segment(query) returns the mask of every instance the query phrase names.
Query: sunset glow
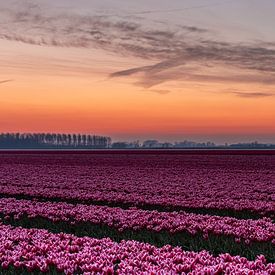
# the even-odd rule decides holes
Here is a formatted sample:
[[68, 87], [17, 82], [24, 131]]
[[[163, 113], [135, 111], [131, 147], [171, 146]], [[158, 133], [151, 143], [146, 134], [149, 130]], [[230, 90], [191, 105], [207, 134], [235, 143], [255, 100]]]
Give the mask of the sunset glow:
[[108, 135], [116, 139], [132, 140], [136, 139], [157, 138], [164, 140], [180, 140], [185, 138], [218, 142], [251, 141], [255, 140], [270, 142], [275, 140], [275, 36], [271, 23], [275, 9], [275, 4], [272, 0], [256, 1], [213, 1], [158, 1], [158, 5], [153, 1], [128, 2], [124, 1], [90, 1], [82, 0], [38, 1], [0, 1], [0, 132], [76, 132]]

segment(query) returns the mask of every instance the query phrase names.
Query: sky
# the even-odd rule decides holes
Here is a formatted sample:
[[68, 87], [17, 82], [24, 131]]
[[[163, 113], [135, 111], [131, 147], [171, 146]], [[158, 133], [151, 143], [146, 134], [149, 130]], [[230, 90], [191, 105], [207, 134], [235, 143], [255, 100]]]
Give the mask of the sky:
[[199, 141], [213, 141], [217, 143], [255, 141], [275, 143], [275, 37], [274, 26], [275, 0], [141, 0], [137, 1], [119, 0], [12, 0], [8, 1], [0, 0], [0, 132], [36, 132], [87, 133], [111, 136], [115, 140], [141, 140], [152, 138], [168, 141], [192, 140]]

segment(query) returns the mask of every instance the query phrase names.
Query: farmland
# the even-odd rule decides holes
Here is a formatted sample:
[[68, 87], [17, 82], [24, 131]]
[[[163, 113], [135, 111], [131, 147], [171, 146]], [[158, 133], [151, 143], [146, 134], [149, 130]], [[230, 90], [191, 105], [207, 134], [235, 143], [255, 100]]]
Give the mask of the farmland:
[[0, 256], [1, 272], [13, 274], [33, 273], [100, 274], [135, 274], [145, 272], [158, 274], [162, 272], [204, 274], [249, 274], [273, 274], [275, 270], [275, 155], [273, 151], [224, 152], [145, 151], [133, 152], [129, 151], [57, 152], [10, 152], [0, 152], [0, 245], [2, 253]]

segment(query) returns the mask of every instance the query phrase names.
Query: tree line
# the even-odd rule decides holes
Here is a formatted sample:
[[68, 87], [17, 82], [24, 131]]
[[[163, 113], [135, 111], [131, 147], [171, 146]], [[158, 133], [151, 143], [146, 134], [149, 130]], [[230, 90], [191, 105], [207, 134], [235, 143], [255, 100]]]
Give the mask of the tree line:
[[70, 149], [75, 148], [81, 149], [98, 148], [109, 148], [111, 145], [111, 139], [110, 137], [94, 135], [86, 134], [67, 134], [45, 133], [0, 133], [0, 148], [5, 149], [10, 149], [39, 148], [45, 148], [49, 149], [62, 148], [66, 148]]

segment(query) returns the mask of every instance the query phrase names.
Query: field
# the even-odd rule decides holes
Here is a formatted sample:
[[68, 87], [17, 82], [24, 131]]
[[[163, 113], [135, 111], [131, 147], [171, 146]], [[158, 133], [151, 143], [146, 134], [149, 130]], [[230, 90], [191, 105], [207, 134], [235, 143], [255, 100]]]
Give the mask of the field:
[[151, 274], [275, 274], [275, 151], [178, 151], [84, 151], [72, 152], [66, 151], [28, 152], [12, 151], [0, 152], [0, 274], [38, 274], [42, 273], [55, 274], [142, 274], [146, 273]]

